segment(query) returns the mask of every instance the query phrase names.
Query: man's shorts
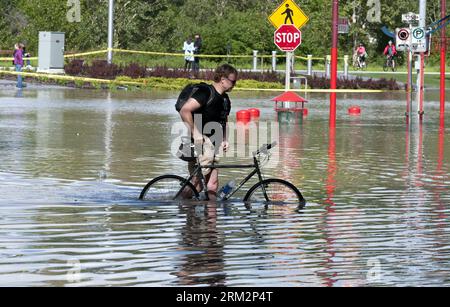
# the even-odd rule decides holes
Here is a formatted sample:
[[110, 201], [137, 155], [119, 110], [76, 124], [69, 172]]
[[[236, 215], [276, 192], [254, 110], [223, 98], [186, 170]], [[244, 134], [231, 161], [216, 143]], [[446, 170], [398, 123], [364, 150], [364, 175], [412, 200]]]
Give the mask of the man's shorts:
[[[219, 162], [219, 158], [217, 157], [215, 148], [211, 141], [208, 137], [204, 137], [203, 149], [203, 153], [199, 156], [200, 164], [203, 165], [201, 166], [208, 165]], [[188, 169], [190, 174], [192, 174], [193, 173], [195, 169], [196, 161], [190, 161], [192, 162], [188, 162]], [[207, 168], [203, 168], [202, 172], [204, 176], [208, 175], [212, 170], [213, 169]]]

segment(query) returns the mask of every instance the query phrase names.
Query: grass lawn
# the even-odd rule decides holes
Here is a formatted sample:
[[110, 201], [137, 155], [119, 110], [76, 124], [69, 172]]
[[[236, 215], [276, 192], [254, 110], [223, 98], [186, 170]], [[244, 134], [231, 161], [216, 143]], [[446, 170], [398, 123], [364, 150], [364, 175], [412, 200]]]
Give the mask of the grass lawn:
[[[368, 72], [366, 73], [359, 73], [358, 75], [365, 77], [377, 78], [394, 79], [399, 82], [406, 83], [407, 81], [407, 73], [405, 72], [396, 73], [372, 72]], [[426, 88], [440, 88], [440, 75], [436, 74], [428, 75], [426, 73], [424, 79]], [[446, 88], [450, 89], [450, 77], [448, 74], [446, 77]], [[413, 75], [413, 81], [415, 84], [417, 76], [415, 72]]]

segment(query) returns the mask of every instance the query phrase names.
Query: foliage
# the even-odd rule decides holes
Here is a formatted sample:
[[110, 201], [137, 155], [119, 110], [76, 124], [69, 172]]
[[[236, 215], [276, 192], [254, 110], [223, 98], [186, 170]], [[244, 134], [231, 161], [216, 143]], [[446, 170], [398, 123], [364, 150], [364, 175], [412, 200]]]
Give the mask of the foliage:
[[84, 60], [74, 59], [64, 66], [64, 70], [66, 74], [74, 76], [78, 76], [82, 74], [83, 72], [83, 66]]
[[[202, 79], [198, 79], [194, 81], [188, 78], [178, 78], [156, 77], [152, 77], [137, 79], [133, 79], [129, 77], [125, 77], [121, 76], [116, 79], [116, 81], [123, 81], [142, 82], [142, 86], [145, 88], [156, 88], [174, 90], [180, 90], [184, 88], [187, 84], [195, 82], [210, 82], [210, 80]], [[284, 87], [279, 83], [264, 82], [253, 80], [239, 80], [237, 88], [249, 88], [272, 89], [280, 89]]]
[[130, 77], [135, 79], [138, 78], [144, 78], [147, 74], [147, 68], [139, 65], [139, 64], [136, 63], [132, 63], [122, 69], [122, 75]]
[[[370, 78], [365, 80], [359, 77], [353, 79], [343, 78], [339, 78], [337, 84], [337, 89], [361, 89], [384, 90], [399, 90], [400, 88], [396, 80], [392, 79], [388, 80], [383, 78], [376, 80]], [[315, 76], [308, 77], [308, 86], [313, 89], [330, 89], [330, 82], [327, 78], [314, 75]]]
[[[275, 48], [273, 41], [273, 26], [266, 19], [282, 1], [264, 0], [121, 0], [115, 0], [115, 47], [127, 49], [137, 49], [153, 51], [181, 52], [183, 42], [187, 36], [200, 32], [204, 43], [203, 54], [251, 54], [252, 49], [259, 50], [261, 54], [270, 54]], [[38, 53], [38, 31], [60, 31], [66, 33], [66, 51], [81, 51], [105, 49], [107, 40], [108, 0], [80, 0], [81, 10], [81, 22], [70, 22], [67, 17], [69, 9], [65, 0], [30, 0], [24, 1], [0, 0], [0, 49], [11, 49], [16, 41], [24, 42], [33, 55]], [[340, 15], [351, 19], [350, 31], [349, 35], [339, 35], [340, 54], [351, 54], [354, 45], [361, 41], [367, 45], [370, 56], [380, 55], [389, 38], [382, 33], [381, 27], [386, 25], [391, 31], [402, 25], [401, 14], [409, 11], [418, 12], [418, 0], [395, 0], [395, 5], [389, 0], [381, 0], [381, 13], [379, 21], [369, 19], [371, 8], [369, 0], [340, 0]], [[317, 0], [296, 1], [311, 20], [302, 28], [303, 42], [296, 53], [301, 55], [310, 54], [321, 57], [330, 52], [331, 16], [331, 1]], [[440, 18], [438, 1], [427, 1], [428, 24]]]
[[95, 60], [97, 61], [93, 61], [92, 65], [89, 66], [89, 65], [84, 68], [87, 75], [88, 76], [93, 78], [108, 79], [113, 79], [117, 76], [118, 76], [121, 71], [121, 70], [117, 65], [113, 64], [108, 64], [106, 60]]

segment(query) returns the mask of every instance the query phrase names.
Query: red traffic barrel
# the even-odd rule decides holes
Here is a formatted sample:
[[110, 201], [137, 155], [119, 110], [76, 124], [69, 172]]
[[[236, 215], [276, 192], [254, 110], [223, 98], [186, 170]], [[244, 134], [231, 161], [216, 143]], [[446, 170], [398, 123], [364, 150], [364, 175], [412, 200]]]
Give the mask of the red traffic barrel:
[[248, 110], [250, 113], [251, 119], [258, 119], [260, 116], [260, 110], [256, 108], [252, 108]]
[[307, 116], [309, 112], [307, 108], [304, 108], [303, 111], [303, 116]]
[[348, 109], [348, 113], [351, 115], [360, 115], [361, 113], [361, 108], [358, 106], [352, 106]]
[[251, 113], [247, 110], [241, 110], [236, 113], [236, 118], [237, 122], [241, 122], [248, 123], [251, 119]]

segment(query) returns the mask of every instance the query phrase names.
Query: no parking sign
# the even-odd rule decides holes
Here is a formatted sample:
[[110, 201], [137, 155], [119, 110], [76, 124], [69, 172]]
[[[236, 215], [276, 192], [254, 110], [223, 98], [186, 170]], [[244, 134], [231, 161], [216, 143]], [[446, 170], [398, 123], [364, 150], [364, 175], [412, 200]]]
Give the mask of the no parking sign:
[[396, 41], [395, 39], [396, 45], [396, 49], [399, 51], [406, 51], [410, 46], [410, 29], [408, 28], [397, 28], [396, 31]]

